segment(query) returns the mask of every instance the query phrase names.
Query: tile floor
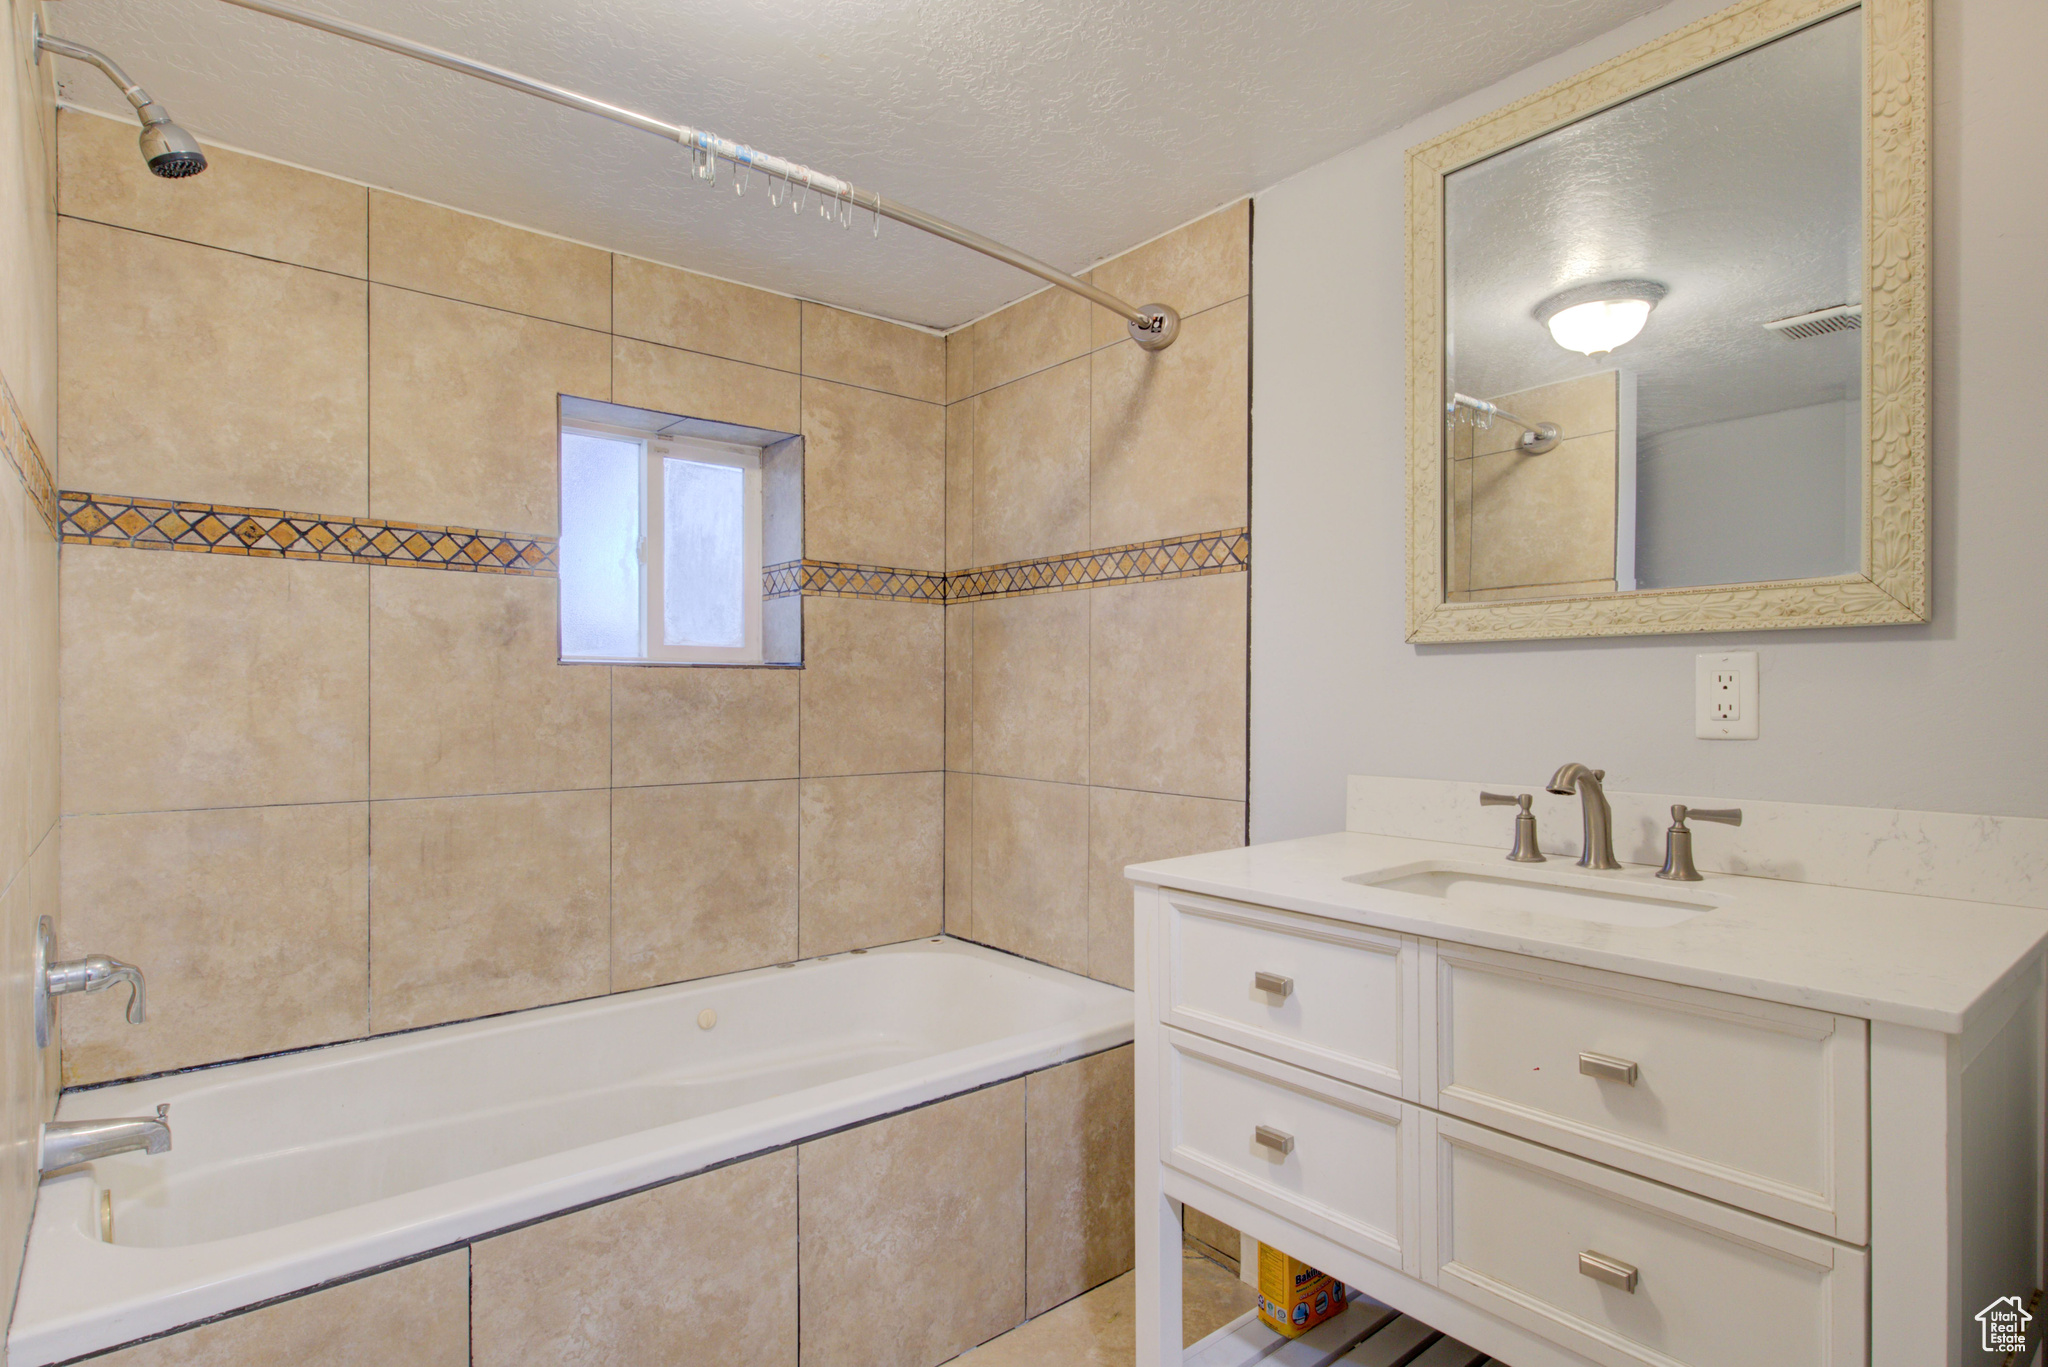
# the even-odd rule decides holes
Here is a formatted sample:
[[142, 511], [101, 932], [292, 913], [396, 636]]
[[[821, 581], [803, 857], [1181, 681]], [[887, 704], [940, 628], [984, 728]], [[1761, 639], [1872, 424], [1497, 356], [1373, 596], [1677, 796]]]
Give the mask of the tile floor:
[[[1134, 1273], [1126, 1273], [952, 1360], [955, 1367], [1129, 1367], [1135, 1356], [1134, 1317]], [[1216, 1262], [1191, 1252], [1184, 1255], [1183, 1342], [1191, 1344], [1254, 1308], [1254, 1290]]]

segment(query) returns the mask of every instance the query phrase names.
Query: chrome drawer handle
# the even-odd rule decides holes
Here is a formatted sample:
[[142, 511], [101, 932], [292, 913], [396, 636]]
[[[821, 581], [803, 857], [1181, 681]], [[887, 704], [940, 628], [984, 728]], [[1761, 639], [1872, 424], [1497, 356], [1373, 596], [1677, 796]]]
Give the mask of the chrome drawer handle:
[[1294, 989], [1293, 978], [1262, 971], [1255, 972], [1254, 983], [1255, 990], [1277, 996], [1284, 999], [1290, 996]]
[[1634, 1266], [1588, 1249], [1579, 1255], [1578, 1266], [1580, 1273], [1606, 1285], [1612, 1286], [1631, 1294], [1635, 1292], [1638, 1280], [1638, 1270]]
[[1616, 1082], [1633, 1087], [1641, 1074], [1636, 1062], [1596, 1053], [1582, 1052], [1578, 1056], [1580, 1074]]
[[1283, 1157], [1291, 1153], [1295, 1144], [1294, 1137], [1290, 1134], [1265, 1125], [1260, 1125], [1255, 1128], [1254, 1139], [1259, 1145], [1275, 1152]]

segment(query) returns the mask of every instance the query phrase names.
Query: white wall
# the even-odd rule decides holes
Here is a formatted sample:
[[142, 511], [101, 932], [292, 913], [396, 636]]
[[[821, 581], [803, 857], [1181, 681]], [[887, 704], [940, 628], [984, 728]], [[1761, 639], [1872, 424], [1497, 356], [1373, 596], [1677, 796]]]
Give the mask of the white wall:
[[1643, 436], [1638, 442], [1635, 564], [1639, 588], [1664, 588], [1831, 575], [1855, 570], [1861, 555], [1860, 404], [1838, 401], [1709, 423]]
[[[1438, 647], [1404, 644], [1403, 151], [1414, 143], [1709, 12], [1715, 5], [1686, 0], [1303, 173], [1257, 197], [1255, 235], [1251, 834], [1257, 841], [1341, 828], [1347, 772], [1458, 779], [1518, 774], [1533, 787], [1566, 759], [1607, 767], [1616, 788], [1764, 799], [2040, 816], [2048, 814], [2048, 465], [2038, 417], [2016, 411], [2016, 399], [2041, 395], [2048, 294], [2048, 84], [2048, 14], [2037, 0], [1935, 0], [1935, 223], [1934, 620], [1923, 627]], [[1691, 723], [1694, 654], [1743, 645], [1762, 652], [1761, 740], [1697, 741]]]

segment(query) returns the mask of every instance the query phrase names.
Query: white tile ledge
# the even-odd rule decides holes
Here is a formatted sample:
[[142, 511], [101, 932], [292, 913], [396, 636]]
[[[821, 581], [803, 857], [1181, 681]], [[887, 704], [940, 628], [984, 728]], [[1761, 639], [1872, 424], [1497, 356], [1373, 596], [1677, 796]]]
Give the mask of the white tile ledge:
[[[1794, 882], [2048, 909], [2048, 819], [1752, 801], [1726, 795], [1668, 795], [1609, 790], [1617, 857], [1628, 863], [1660, 865], [1670, 805], [1742, 807], [1745, 822], [1739, 828], [1701, 823], [1695, 827], [1695, 861], [1702, 872], [1746, 875]], [[1347, 780], [1347, 832], [1508, 848], [1514, 812], [1477, 805], [1480, 790], [1534, 793], [1541, 848], [1546, 854], [1577, 856], [1581, 840], [1579, 800], [1545, 793], [1541, 776], [1519, 783], [1491, 783], [1354, 775]]]

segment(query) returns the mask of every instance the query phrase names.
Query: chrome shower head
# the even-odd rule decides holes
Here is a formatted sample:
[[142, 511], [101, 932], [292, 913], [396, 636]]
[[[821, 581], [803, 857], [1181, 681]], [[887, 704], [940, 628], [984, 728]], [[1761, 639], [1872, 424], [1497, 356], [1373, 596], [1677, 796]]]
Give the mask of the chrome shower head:
[[197, 140], [173, 121], [167, 111], [159, 105], [112, 60], [96, 50], [43, 32], [37, 19], [34, 31], [36, 49], [90, 63], [109, 77], [134, 108], [141, 123], [140, 148], [152, 173], [163, 178], [185, 178], [204, 171], [208, 164]]
[[152, 113], [160, 117], [145, 123], [140, 136], [140, 148], [151, 172], [160, 177], [171, 179], [183, 178], [198, 174], [207, 168], [207, 160], [197, 141], [156, 106], [151, 106], [144, 114], [146, 120]]

